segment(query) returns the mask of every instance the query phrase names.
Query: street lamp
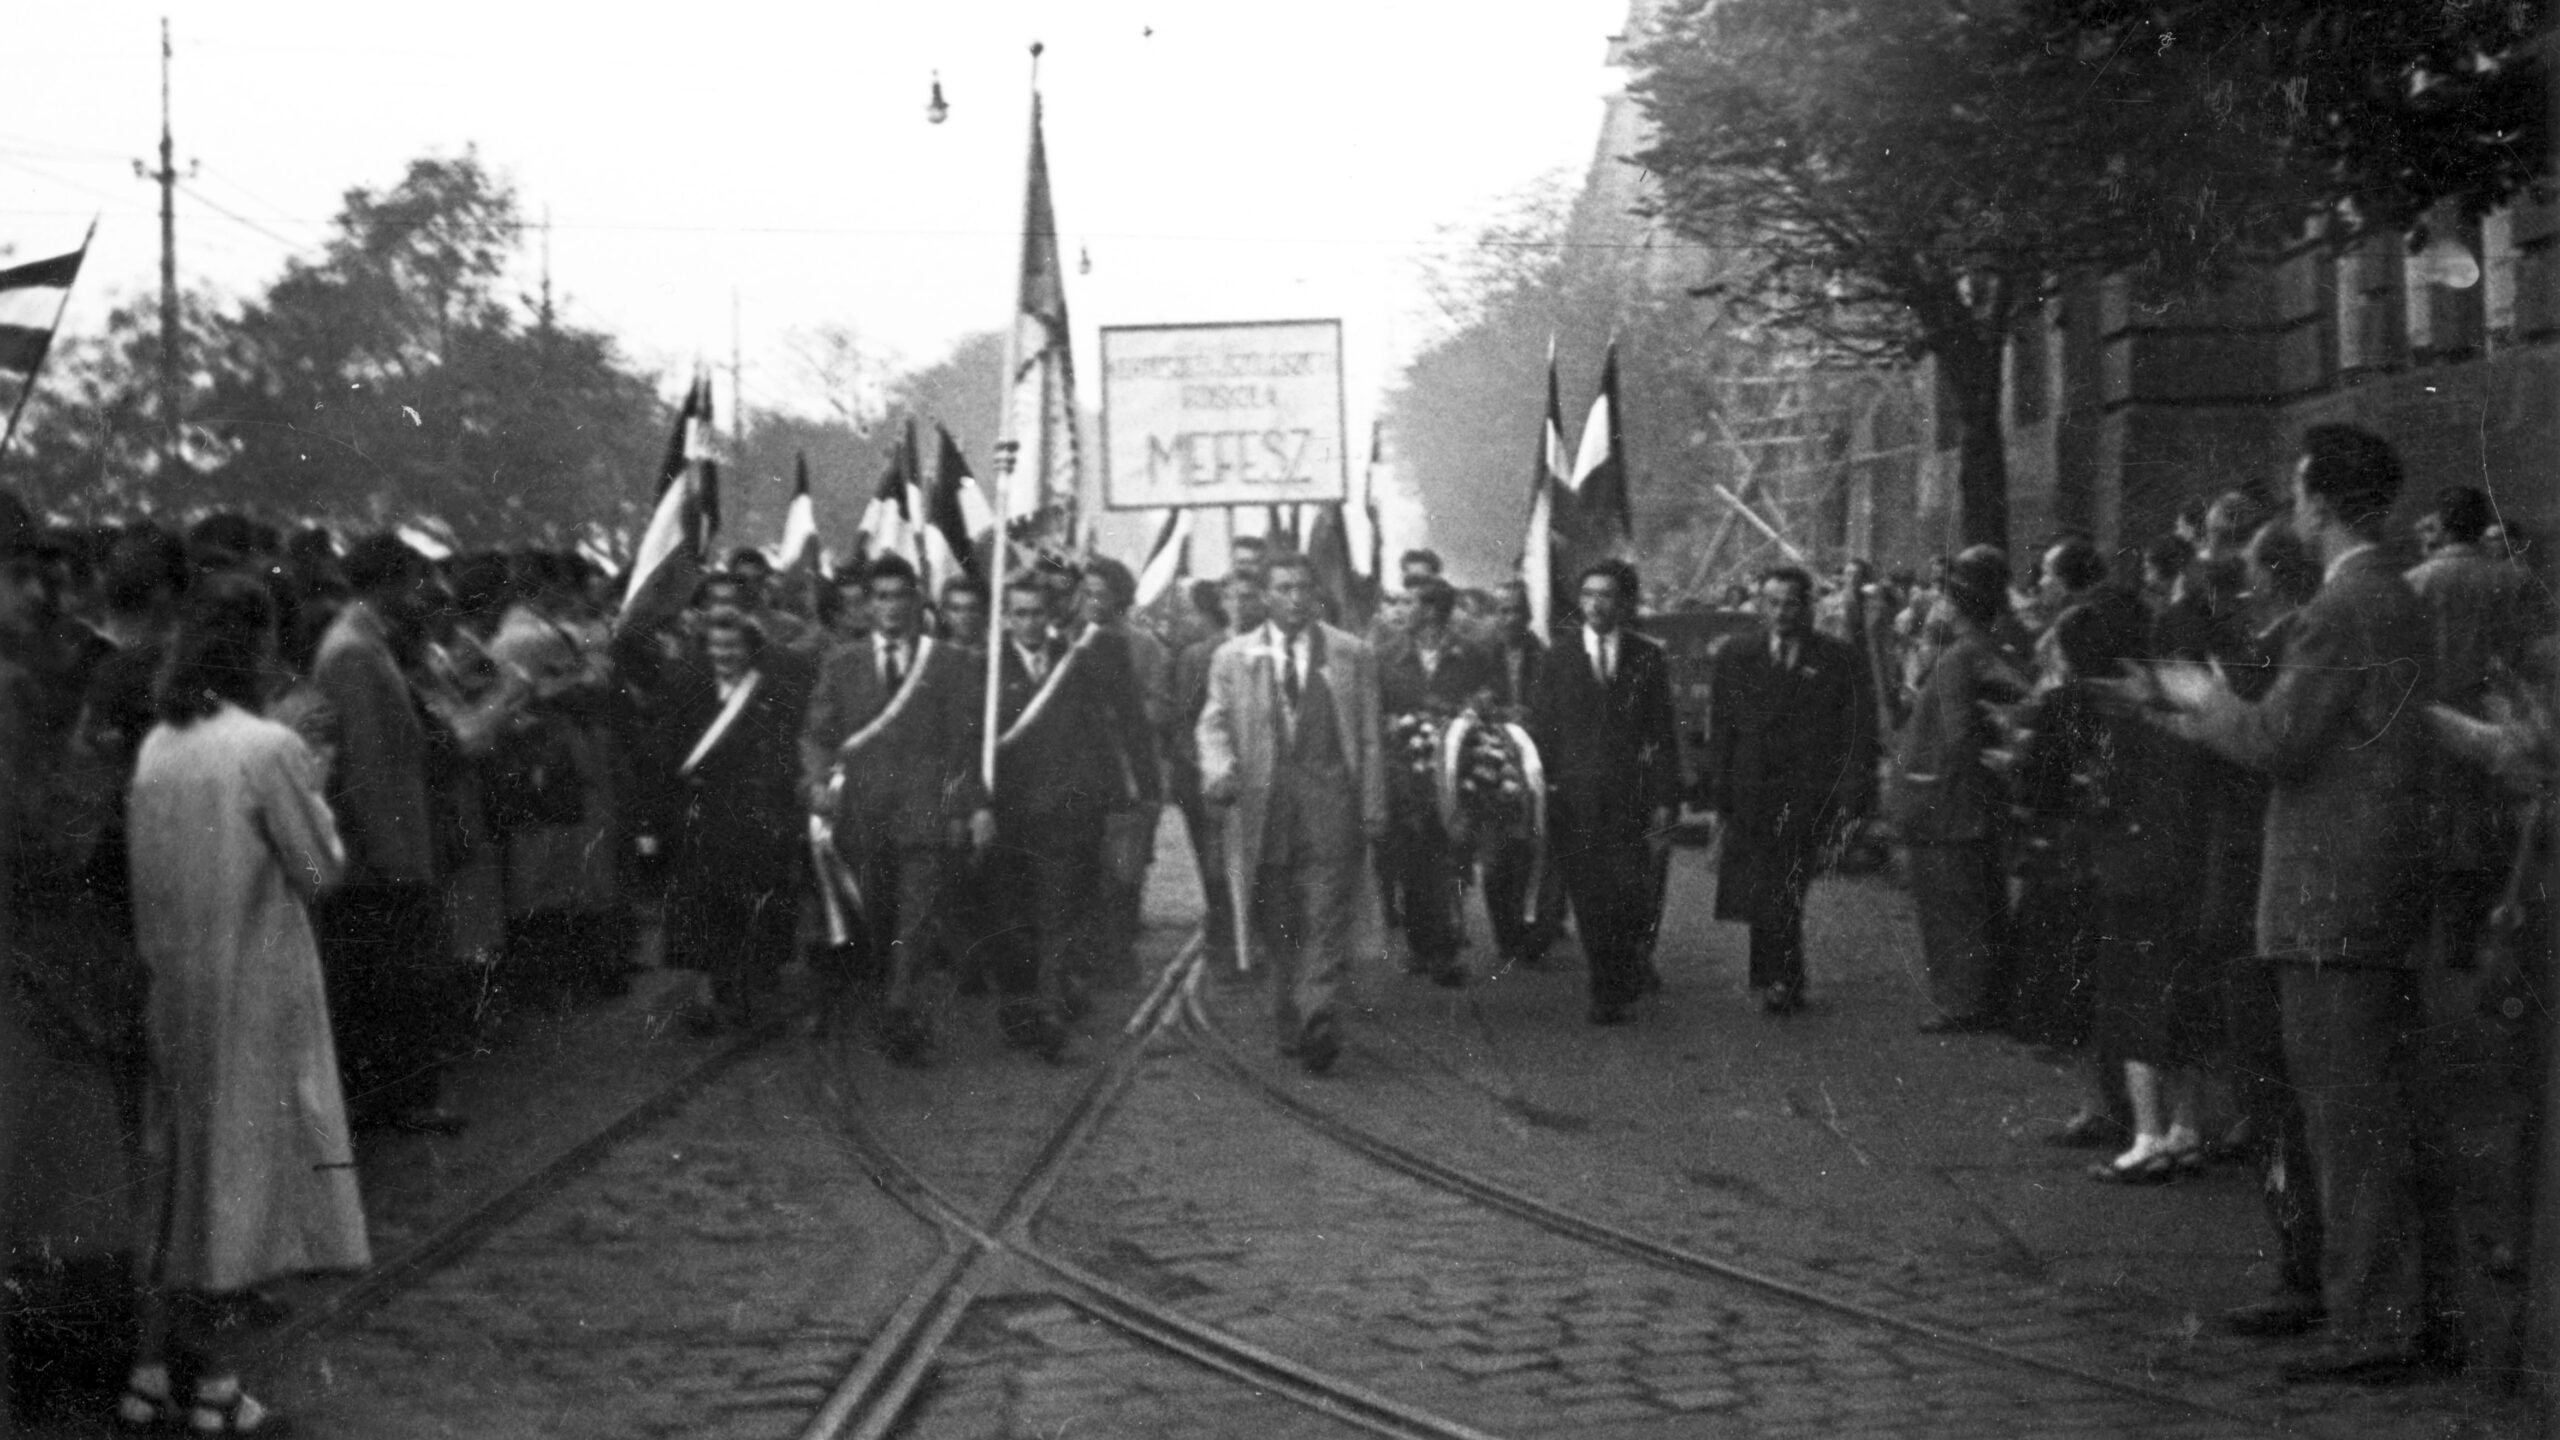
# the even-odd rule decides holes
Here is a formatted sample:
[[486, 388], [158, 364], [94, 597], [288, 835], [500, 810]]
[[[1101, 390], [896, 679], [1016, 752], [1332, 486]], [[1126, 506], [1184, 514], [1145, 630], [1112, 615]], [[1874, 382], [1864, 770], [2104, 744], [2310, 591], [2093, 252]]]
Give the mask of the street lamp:
[[938, 70], [933, 75], [929, 100], [925, 113], [929, 123], [939, 125], [945, 121], [949, 112], [949, 107], [945, 99], [939, 79]]

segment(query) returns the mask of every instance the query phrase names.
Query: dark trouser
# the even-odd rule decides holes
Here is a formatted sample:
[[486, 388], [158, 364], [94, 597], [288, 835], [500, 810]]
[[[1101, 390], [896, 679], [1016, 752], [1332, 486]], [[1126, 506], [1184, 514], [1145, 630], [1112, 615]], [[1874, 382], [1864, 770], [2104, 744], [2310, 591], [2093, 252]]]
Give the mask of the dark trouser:
[[[2287, 963], [2280, 973], [2285, 1059], [2301, 1101], [2322, 1216], [2324, 1301], [2332, 1334], [2344, 1349], [2384, 1353], [2418, 1341], [2454, 1341], [2460, 1244], [2444, 1158], [2435, 1151], [2450, 1129], [2435, 1086], [2426, 1083], [2428, 1031], [2414, 973], [2390, 968]], [[2418, 1282], [2414, 1298], [2400, 1288], [2405, 1253], [2414, 1245]]]
[[[1542, 868], [1534, 839], [1505, 838], [1489, 847], [1483, 868], [1483, 892], [1489, 926], [1499, 956], [1535, 964], [1552, 944], [1561, 922], [1562, 899], [1559, 873], [1551, 855]], [[1533, 880], [1538, 884], [1538, 894], [1529, 893]]]
[[460, 1030], [461, 1006], [443, 941], [441, 896], [431, 884], [394, 882], [349, 884], [322, 896], [312, 909], [343, 1089], [351, 1122], [363, 1125], [434, 1105]]
[[1414, 968], [1434, 975], [1455, 969], [1464, 938], [1453, 846], [1436, 817], [1416, 817], [1398, 827], [1393, 852], [1394, 870], [1403, 902], [1405, 929]]
[[705, 973], [710, 977], [714, 1003], [749, 1009], [774, 989], [780, 969], [790, 959], [796, 934], [798, 897], [788, 886], [737, 888], [709, 884], [677, 885], [669, 895], [666, 907], [667, 960], [671, 966]]
[[1782, 986], [1800, 995], [1805, 987], [1805, 961], [1803, 933], [1806, 886], [1788, 882], [1763, 899], [1758, 912], [1749, 924], [1748, 983], [1753, 990]]
[[1204, 907], [1205, 949], [1211, 963], [1221, 969], [1231, 969], [1236, 965], [1233, 899], [1226, 871], [1224, 821], [1221, 812], [1211, 810], [1199, 793], [1196, 776], [1186, 783], [1176, 783], [1174, 797], [1184, 821], [1198, 867]]
[[[1100, 900], [1091, 933], [1093, 949], [1092, 972], [1096, 982], [1106, 985], [1132, 983], [1137, 975], [1136, 949], [1143, 922], [1143, 896], [1162, 807], [1120, 810], [1106, 817], [1106, 861], [1099, 876]], [[1117, 868], [1123, 859], [1135, 859], [1132, 877], [1124, 878]]]
[[1590, 999], [1595, 1008], [1630, 1004], [1643, 993], [1646, 959], [1643, 948], [1656, 900], [1652, 850], [1640, 831], [1628, 836], [1605, 835], [1567, 815], [1557, 827], [1555, 852], [1562, 862], [1564, 888], [1589, 966]]
[[2277, 1241], [2278, 1287], [2292, 1294], [2315, 1298], [2320, 1295], [2323, 1240], [2319, 1203], [2302, 1106], [2290, 1082], [2285, 1056], [2284, 1016], [2279, 965], [2247, 957], [2225, 966], [2226, 1034], [2234, 1099], [2250, 1133], [2266, 1216]]
[[1104, 882], [1104, 816], [1100, 811], [1076, 810], [1042, 814], [999, 814], [996, 845], [990, 850], [989, 896], [1007, 913], [1012, 940], [1009, 959], [998, 967], [995, 976], [998, 993], [1013, 997], [1028, 992], [1054, 1007], [1081, 995], [1091, 983], [1098, 946]]
[[1947, 1015], [1966, 1020], [1990, 1020], [1999, 1017], [2008, 991], [2006, 883], [1998, 868], [1996, 844], [1986, 840], [1910, 845], [1911, 886], [1918, 907], [1923, 951], [1933, 1002]]

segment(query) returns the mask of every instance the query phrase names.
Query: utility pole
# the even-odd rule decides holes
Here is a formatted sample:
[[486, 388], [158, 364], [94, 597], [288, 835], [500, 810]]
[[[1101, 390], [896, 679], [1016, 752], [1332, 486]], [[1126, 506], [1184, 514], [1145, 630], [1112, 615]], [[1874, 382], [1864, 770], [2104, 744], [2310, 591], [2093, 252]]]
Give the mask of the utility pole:
[[546, 345], [554, 327], [555, 319], [552, 284], [551, 240], [552, 236], [551, 209], [546, 200], [540, 228], [540, 282], [538, 324]]
[[170, 80], [172, 52], [169, 23], [165, 15], [161, 21], [161, 74], [162, 123], [158, 170], [149, 177], [160, 185], [161, 269], [161, 327], [160, 386], [164, 428], [165, 466], [173, 477], [184, 464], [180, 319], [175, 246], [174, 197], [176, 177], [171, 119]]

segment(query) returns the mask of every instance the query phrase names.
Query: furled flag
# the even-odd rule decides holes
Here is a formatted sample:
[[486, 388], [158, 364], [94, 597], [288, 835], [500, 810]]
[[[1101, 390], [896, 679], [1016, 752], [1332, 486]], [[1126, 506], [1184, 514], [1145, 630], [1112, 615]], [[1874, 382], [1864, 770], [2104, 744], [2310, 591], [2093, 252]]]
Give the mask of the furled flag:
[[1306, 528], [1306, 553], [1317, 590], [1324, 596], [1333, 623], [1355, 630], [1365, 630], [1369, 617], [1359, 578], [1354, 574], [1345, 521], [1345, 506], [1337, 501], [1317, 504], [1315, 516]]
[[892, 446], [889, 461], [862, 516], [861, 528], [867, 540], [866, 551], [873, 558], [896, 553], [914, 564], [919, 556], [912, 498], [915, 488], [911, 473], [912, 447], [903, 442]]
[[1568, 487], [1574, 493], [1572, 530], [1579, 545], [1594, 554], [1621, 553], [1632, 536], [1631, 504], [1624, 449], [1624, 417], [1619, 398], [1618, 360], [1613, 339], [1606, 350], [1599, 387], [1581, 435]]
[[713, 386], [706, 372], [697, 381], [699, 392], [698, 421], [694, 434], [696, 449], [694, 457], [699, 486], [696, 510], [695, 552], [708, 565], [714, 552], [712, 542], [721, 529], [720, 473], [712, 448], [716, 435]]
[[[1070, 513], [1080, 490], [1080, 463], [1072, 353], [1059, 243], [1046, 160], [1040, 96], [1034, 89], [1017, 305], [1006, 431], [1019, 446], [1003, 504], [1008, 516], [1062, 517]], [[1071, 536], [1044, 536], [1064, 543]]]
[[1137, 578], [1134, 607], [1143, 610], [1164, 596], [1188, 570], [1189, 544], [1193, 522], [1193, 510], [1186, 507], [1169, 510], [1148, 557]]
[[656, 619], [680, 609], [691, 596], [702, 572], [707, 532], [701, 522], [709, 411], [709, 382], [698, 374], [681, 405], [662, 465], [654, 510], [635, 557], [620, 614], [620, 623]]
[[937, 422], [938, 452], [934, 477], [924, 508], [924, 538], [926, 555], [934, 573], [936, 590], [953, 575], [981, 576], [982, 568], [978, 537], [991, 534], [996, 523], [993, 510], [948, 429]]
[[795, 470], [792, 495], [786, 510], [779, 547], [782, 566], [787, 573], [816, 575], [823, 558], [805, 452], [795, 454]]
[[0, 447], [13, 432], [48, 353], [95, 230], [94, 220], [79, 248], [66, 254], [0, 269], [0, 373], [15, 377], [19, 388], [10, 410], [7, 437], [0, 437]]
[[1383, 561], [1383, 540], [1377, 494], [1385, 468], [1382, 419], [1373, 419], [1372, 442], [1367, 462], [1359, 476], [1359, 491], [1344, 511], [1348, 541], [1355, 571], [1376, 586]]
[[1530, 606], [1532, 633], [1544, 638], [1553, 633], [1558, 590], [1556, 567], [1560, 557], [1555, 543], [1559, 504], [1569, 498], [1564, 489], [1566, 466], [1554, 340], [1548, 346], [1546, 407], [1533, 465], [1532, 488], [1520, 572]]

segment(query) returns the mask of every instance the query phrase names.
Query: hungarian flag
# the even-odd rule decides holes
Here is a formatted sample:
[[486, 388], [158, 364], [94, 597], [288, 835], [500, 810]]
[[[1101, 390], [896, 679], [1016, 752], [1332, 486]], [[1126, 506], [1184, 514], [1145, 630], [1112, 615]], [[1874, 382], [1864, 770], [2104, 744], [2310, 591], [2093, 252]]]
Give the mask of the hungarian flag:
[[1169, 510], [1137, 579], [1134, 608], [1144, 609], [1162, 598], [1189, 570], [1189, 544], [1193, 522], [1193, 511], [1186, 507]]
[[996, 525], [993, 509], [948, 429], [937, 422], [938, 452], [933, 481], [924, 504], [924, 538], [926, 555], [934, 569], [936, 589], [954, 575], [981, 576], [982, 567], [977, 538], [991, 533]]
[[912, 497], [916, 489], [911, 469], [913, 446], [903, 441], [892, 447], [889, 459], [861, 521], [868, 554], [875, 557], [895, 553], [915, 564], [918, 557], [918, 537]]
[[703, 521], [710, 403], [708, 380], [698, 374], [682, 402], [661, 467], [655, 507], [636, 554], [618, 623], [659, 619], [684, 607], [700, 580], [709, 532]]
[[1355, 572], [1365, 577], [1373, 587], [1378, 583], [1383, 561], [1383, 540], [1377, 493], [1385, 467], [1383, 439], [1383, 420], [1373, 420], [1372, 443], [1367, 462], [1359, 477], [1360, 488], [1353, 502], [1345, 507], [1344, 516]]
[[785, 570], [805, 570], [814, 576], [823, 560], [805, 452], [795, 454], [795, 471], [792, 496], [787, 506], [779, 548]]
[[1072, 353], [1059, 240], [1046, 161], [1040, 96], [1034, 90], [1014, 337], [1014, 370], [1008, 381], [1006, 433], [1019, 446], [1003, 506], [1009, 517], [1066, 515], [1080, 494], [1080, 462]]
[[24, 383], [42, 366], [89, 244], [85, 238], [80, 248], [70, 253], [0, 269], [0, 373], [14, 374]]
[[1632, 515], [1625, 456], [1617, 355], [1613, 340], [1606, 350], [1599, 388], [1581, 435], [1568, 487], [1573, 493], [1574, 530], [1579, 543], [1595, 554], [1619, 552], [1632, 537]]
[[1530, 607], [1532, 631], [1543, 638], [1554, 632], [1556, 599], [1561, 588], [1556, 567], [1562, 558], [1555, 540], [1560, 510], [1570, 499], [1564, 488], [1567, 470], [1554, 342], [1551, 336], [1547, 360], [1546, 406], [1533, 464], [1532, 487], [1521, 564], [1521, 574]]

